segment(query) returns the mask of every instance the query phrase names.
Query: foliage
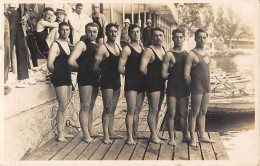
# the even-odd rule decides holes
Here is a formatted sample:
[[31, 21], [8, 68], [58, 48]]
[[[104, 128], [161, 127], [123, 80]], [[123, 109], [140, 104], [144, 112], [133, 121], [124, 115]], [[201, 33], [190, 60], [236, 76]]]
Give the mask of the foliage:
[[179, 19], [180, 24], [177, 27], [185, 30], [189, 33], [185, 36], [191, 37], [198, 28], [205, 29], [203, 30], [209, 31], [210, 27], [213, 22], [214, 18], [213, 10], [211, 5], [207, 3], [188, 3], [186, 4], [179, 4], [178, 3], [177, 8]]

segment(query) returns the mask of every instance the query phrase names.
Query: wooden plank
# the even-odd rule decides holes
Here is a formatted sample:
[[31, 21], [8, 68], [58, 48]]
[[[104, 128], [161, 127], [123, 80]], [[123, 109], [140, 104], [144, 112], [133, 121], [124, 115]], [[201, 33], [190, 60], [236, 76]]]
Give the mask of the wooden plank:
[[38, 157], [33, 159], [34, 160], [48, 160], [52, 157], [57, 153], [69, 143], [73, 138], [67, 138], [67, 142], [57, 142], [51, 147], [41, 155], [40, 156], [36, 156]]
[[34, 160], [38, 158], [40, 156], [46, 151], [50, 149], [53, 145], [57, 143], [56, 138], [57, 137], [54, 137], [42, 146], [40, 148], [36, 149], [37, 150], [33, 152], [24, 160]]
[[[144, 160], [157, 160], [158, 158], [158, 156], [161, 144], [160, 146], [160, 144], [156, 144], [149, 141], [149, 144], [148, 144], [146, 152], [144, 156]], [[162, 135], [162, 132], [159, 132], [160, 135]]]
[[[203, 160], [216, 160], [214, 152], [212, 148], [212, 147], [211, 143], [200, 142], [201, 150], [203, 158]], [[207, 136], [208, 138], [208, 133]]]
[[80, 154], [76, 160], [89, 160], [89, 159], [97, 149], [102, 143], [102, 141], [103, 137], [97, 137], [96, 139], [95, 137], [95, 142], [88, 145], [86, 149], [84, 149], [84, 151]]
[[121, 151], [126, 141], [125, 139], [116, 139], [112, 145], [109, 149], [105, 156], [104, 156], [103, 160], [116, 160], [117, 157]]
[[125, 143], [123, 148], [119, 155], [118, 154], [118, 158], [115, 160], [130, 160], [131, 154], [132, 156], [133, 151], [135, 148], [138, 142], [138, 139], [134, 139], [134, 141], [137, 143], [134, 145], [130, 145], [126, 143]]
[[176, 137], [175, 140], [176, 144], [174, 148], [174, 160], [188, 160], [188, 144], [186, 142], [182, 142], [182, 133], [178, 131], [174, 132], [176, 133]]
[[[189, 160], [202, 160], [201, 150], [200, 145], [197, 149], [189, 146]], [[198, 141], [198, 136], [197, 139]]]
[[112, 144], [107, 144], [101, 143], [100, 145], [90, 158], [89, 160], [102, 160], [104, 156], [112, 145], [113, 144], [115, 139], [111, 139], [112, 143]]
[[[146, 150], [148, 142], [149, 142], [149, 139], [139, 139], [136, 145], [136, 147], [134, 151], [132, 156], [131, 156], [130, 160], [143, 160], [144, 154]], [[149, 134], [149, 132], [143, 132], [143, 136], [144, 135], [148, 136]]]
[[[173, 146], [168, 145], [169, 140], [163, 142], [165, 142], [165, 143], [161, 145], [160, 152], [158, 159], [159, 160], [172, 160], [173, 154]], [[163, 134], [163, 136], [169, 139], [169, 135], [167, 131], [164, 131]]]
[[77, 133], [77, 136], [73, 138], [74, 139], [70, 142], [54, 156], [49, 160], [61, 160], [65, 158], [65, 156], [69, 154], [79, 143], [80, 142], [81, 142], [83, 135], [83, 134], [81, 131], [78, 135]]
[[86, 142], [82, 141], [63, 159], [66, 160], [76, 160], [84, 150], [89, 144], [90, 143], [84, 143]]
[[216, 142], [212, 144], [217, 161], [218, 160], [229, 160], [229, 158], [225, 148], [222, 141], [220, 136], [219, 133], [215, 132], [209, 132], [209, 134], [210, 138], [214, 140]]

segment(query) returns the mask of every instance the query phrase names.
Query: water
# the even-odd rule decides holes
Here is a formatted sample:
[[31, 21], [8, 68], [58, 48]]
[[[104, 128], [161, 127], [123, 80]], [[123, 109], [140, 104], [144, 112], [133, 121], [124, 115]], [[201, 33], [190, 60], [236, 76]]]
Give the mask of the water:
[[[244, 114], [233, 114], [211, 115], [207, 115], [206, 130], [211, 131], [216, 131], [220, 133], [223, 143], [226, 149], [229, 156], [230, 160], [238, 161], [251, 162], [258, 160], [258, 142], [259, 144], [258, 134], [255, 128], [255, 117], [254, 113], [246, 113]], [[212, 58], [212, 68], [219, 68], [228, 73], [237, 73], [250, 79], [250, 81], [242, 84], [248, 89], [254, 89], [254, 63], [255, 59], [252, 53], [244, 55], [239, 55], [231, 57]]]

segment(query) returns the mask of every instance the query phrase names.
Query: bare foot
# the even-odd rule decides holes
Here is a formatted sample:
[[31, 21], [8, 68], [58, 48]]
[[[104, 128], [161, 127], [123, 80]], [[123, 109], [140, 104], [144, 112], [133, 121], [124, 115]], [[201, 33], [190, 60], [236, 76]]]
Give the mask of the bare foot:
[[215, 143], [215, 141], [206, 137], [203, 137], [199, 138], [199, 141], [202, 142], [211, 143]]
[[160, 135], [158, 135], [158, 138], [162, 140], [167, 140], [169, 139]]
[[189, 142], [189, 145], [194, 148], [198, 149], [199, 147], [199, 146], [196, 141], [191, 139]]
[[138, 132], [137, 132], [133, 134], [133, 138], [140, 139], [144, 139], [149, 137], [143, 135]]
[[108, 144], [112, 144], [112, 141], [108, 138], [103, 138], [102, 141], [103, 143]]
[[110, 134], [109, 138], [112, 139], [123, 139], [124, 137], [120, 135], [113, 133], [114, 134]]
[[177, 144], [176, 143], [174, 139], [170, 139], [168, 143], [170, 145], [172, 146]]
[[164, 144], [164, 142], [158, 138], [150, 138], [150, 142], [157, 144]]
[[56, 138], [58, 142], [67, 142], [67, 140], [62, 136], [57, 136], [57, 138]]
[[94, 137], [100, 137], [104, 136], [100, 134], [93, 131], [88, 133], [91, 135], [89, 136]]
[[132, 139], [134, 138], [130, 138], [127, 140], [127, 144], [131, 145], [135, 145], [136, 144], [134, 140]]
[[83, 137], [83, 139], [82, 140], [86, 143], [94, 143], [95, 142], [90, 136], [89, 138]]
[[183, 135], [182, 142], [189, 142], [191, 138], [190, 137], [189, 135]]
[[69, 138], [74, 138], [75, 136], [64, 132], [64, 137]]

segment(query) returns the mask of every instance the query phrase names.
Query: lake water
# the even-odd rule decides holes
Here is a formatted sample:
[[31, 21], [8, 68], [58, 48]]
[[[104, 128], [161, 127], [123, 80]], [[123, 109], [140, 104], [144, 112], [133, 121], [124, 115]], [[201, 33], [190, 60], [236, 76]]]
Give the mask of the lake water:
[[[255, 117], [254, 113], [246, 113], [244, 114], [233, 114], [211, 115], [207, 115], [206, 129], [209, 131], [215, 131], [219, 132], [223, 141], [225, 147], [229, 156], [230, 160], [238, 161], [251, 162], [258, 160], [259, 145], [258, 147], [259, 141], [258, 137], [259, 135], [255, 128]], [[249, 89], [254, 90], [254, 80], [255, 82], [254, 73], [254, 66], [255, 58], [252, 53], [245, 55], [239, 55], [232, 57], [226, 57], [212, 58], [212, 68], [219, 68], [228, 73], [237, 73], [250, 79], [250, 82], [243, 83], [245, 87], [249, 90]]]

